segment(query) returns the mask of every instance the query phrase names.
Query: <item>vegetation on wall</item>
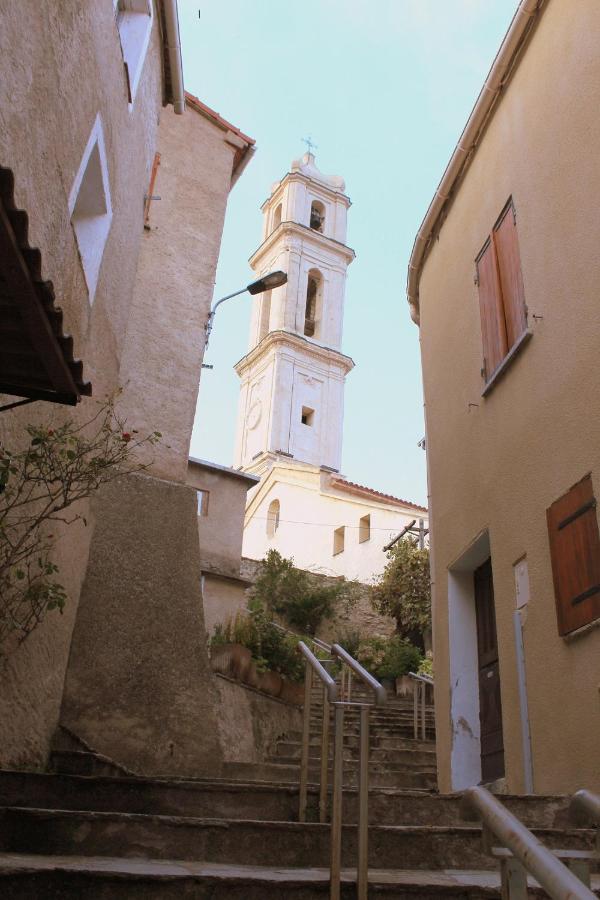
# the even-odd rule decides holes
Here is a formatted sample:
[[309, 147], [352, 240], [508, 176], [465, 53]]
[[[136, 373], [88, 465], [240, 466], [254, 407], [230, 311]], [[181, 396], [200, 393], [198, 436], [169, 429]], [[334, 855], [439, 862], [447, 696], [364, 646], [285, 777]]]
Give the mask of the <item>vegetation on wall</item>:
[[380, 579], [373, 587], [373, 607], [381, 614], [390, 616], [395, 619], [397, 635], [418, 644], [422, 647], [423, 634], [431, 627], [431, 602], [429, 552], [428, 548], [420, 549], [414, 539], [406, 538], [397, 542], [388, 553], [388, 562]]
[[229, 620], [223, 625], [217, 624], [210, 642], [211, 648], [226, 644], [240, 644], [250, 650], [258, 671], [274, 671], [293, 682], [301, 682], [304, 677], [304, 662], [297, 650], [299, 636], [292, 635], [277, 627], [270, 619], [262, 607], [258, 606], [245, 613], [238, 613], [234, 619]]
[[0, 646], [11, 635], [23, 641], [43, 619], [46, 613], [53, 610], [63, 611], [68, 598], [53, 557], [56, 537], [54, 533], [58, 523], [69, 525], [85, 519], [75, 505], [92, 495], [102, 485], [122, 474], [142, 471], [149, 466], [136, 459], [136, 452], [140, 447], [157, 443], [161, 436], [158, 431], [141, 439], [135, 430], [127, 431], [124, 420], [118, 415], [113, 397], [100, 404], [94, 416], [80, 425], [70, 419], [55, 427], [28, 425], [26, 431], [29, 439], [25, 449], [13, 451], [0, 442]]
[[324, 583], [319, 577], [295, 567], [292, 560], [284, 558], [275, 550], [270, 550], [265, 558], [261, 572], [252, 590], [253, 603], [257, 603], [270, 613], [280, 618], [291, 627], [313, 636], [324, 619], [331, 618], [339, 605], [352, 606], [357, 600], [357, 587], [355, 583], [342, 578], [331, 583]]
[[396, 634], [390, 637], [374, 636], [360, 641], [356, 653], [356, 658], [375, 678], [394, 679], [410, 672], [417, 672], [422, 662], [422, 655], [418, 648], [405, 639]]

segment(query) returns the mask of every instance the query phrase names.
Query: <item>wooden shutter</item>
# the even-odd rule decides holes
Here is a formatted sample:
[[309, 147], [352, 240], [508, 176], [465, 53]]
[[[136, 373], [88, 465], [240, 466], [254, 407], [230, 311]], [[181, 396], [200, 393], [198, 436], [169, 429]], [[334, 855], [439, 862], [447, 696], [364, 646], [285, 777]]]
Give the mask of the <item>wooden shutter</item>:
[[476, 261], [478, 282], [484, 362], [484, 377], [487, 382], [508, 351], [506, 331], [502, 305], [498, 275], [492, 241], [488, 239]]
[[587, 475], [547, 509], [547, 517], [559, 632], [566, 634], [600, 617], [600, 539], [591, 476]]
[[511, 200], [503, 212], [493, 231], [492, 238], [496, 252], [499, 279], [505, 317], [508, 350], [513, 346], [526, 329], [526, 308], [514, 208]]

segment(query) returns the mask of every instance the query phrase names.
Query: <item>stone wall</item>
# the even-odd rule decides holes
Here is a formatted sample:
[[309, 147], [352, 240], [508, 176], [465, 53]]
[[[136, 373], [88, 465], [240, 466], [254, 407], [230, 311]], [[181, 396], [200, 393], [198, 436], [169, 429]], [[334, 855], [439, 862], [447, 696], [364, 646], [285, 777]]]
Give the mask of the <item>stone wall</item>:
[[224, 762], [263, 762], [276, 740], [292, 731], [302, 731], [302, 712], [300, 708], [258, 692], [246, 686], [219, 675], [214, 675], [219, 702], [218, 733]]
[[[318, 636], [327, 641], [335, 640], [339, 637], [352, 632], [357, 632], [363, 637], [374, 635], [392, 635], [395, 630], [395, 621], [389, 617], [380, 615], [371, 607], [371, 598], [372, 592], [370, 586], [354, 582], [358, 598], [354, 605], [346, 610], [342, 603], [333, 619], [324, 621], [318, 631]], [[240, 573], [241, 577], [253, 582], [259, 577], [263, 562], [242, 557]], [[325, 584], [339, 584], [340, 578], [310, 573], [311, 577]]]

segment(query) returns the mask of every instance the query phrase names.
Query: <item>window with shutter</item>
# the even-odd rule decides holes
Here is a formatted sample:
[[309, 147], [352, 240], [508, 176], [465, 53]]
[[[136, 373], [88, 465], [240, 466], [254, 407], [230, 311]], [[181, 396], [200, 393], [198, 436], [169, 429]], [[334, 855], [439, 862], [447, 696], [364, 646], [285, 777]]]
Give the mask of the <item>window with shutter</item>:
[[505, 206], [490, 235], [476, 259], [477, 282], [479, 295], [484, 363], [482, 373], [486, 382], [498, 371], [513, 348], [517, 346], [527, 333], [526, 309], [517, 234], [514, 206], [511, 198]]
[[591, 476], [587, 475], [564, 495], [553, 503], [547, 510], [547, 518], [559, 633], [565, 635], [587, 624], [600, 617], [600, 538]]

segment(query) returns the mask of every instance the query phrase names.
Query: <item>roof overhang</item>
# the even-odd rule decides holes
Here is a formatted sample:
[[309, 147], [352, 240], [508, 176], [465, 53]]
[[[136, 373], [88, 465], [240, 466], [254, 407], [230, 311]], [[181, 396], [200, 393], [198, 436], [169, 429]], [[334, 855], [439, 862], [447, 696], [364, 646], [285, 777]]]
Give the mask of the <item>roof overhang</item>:
[[427, 256], [439, 231], [458, 188], [478, 148], [488, 123], [533, 31], [549, 0], [521, 0], [472, 111], [415, 238], [408, 267], [407, 280], [407, 295], [411, 317], [416, 324], [420, 325], [419, 292], [419, 283]]
[[42, 263], [39, 249], [30, 247], [28, 241], [28, 217], [26, 212], [16, 208], [14, 200], [14, 177], [11, 170], [0, 167], [0, 392], [34, 400], [45, 400], [57, 403], [75, 405], [82, 395], [91, 395], [91, 384], [83, 380], [83, 366], [81, 361], [73, 357], [73, 339], [63, 332], [63, 317], [61, 309], [54, 304], [55, 297], [52, 283], [41, 279]]

